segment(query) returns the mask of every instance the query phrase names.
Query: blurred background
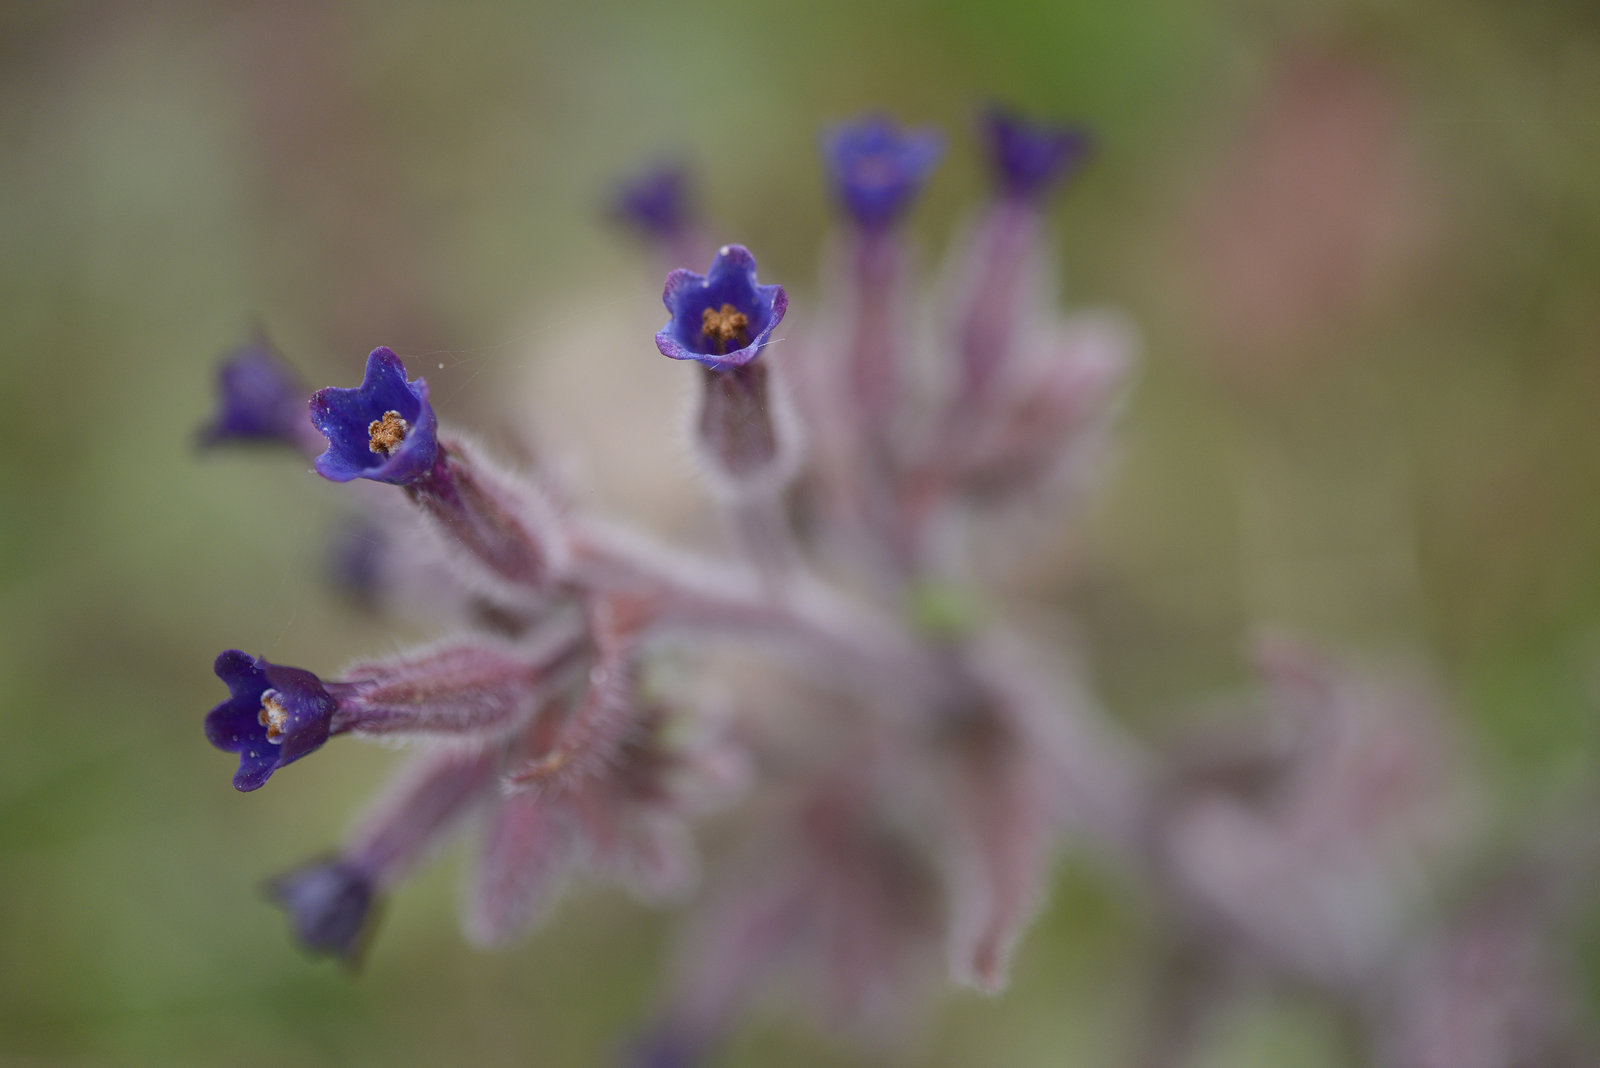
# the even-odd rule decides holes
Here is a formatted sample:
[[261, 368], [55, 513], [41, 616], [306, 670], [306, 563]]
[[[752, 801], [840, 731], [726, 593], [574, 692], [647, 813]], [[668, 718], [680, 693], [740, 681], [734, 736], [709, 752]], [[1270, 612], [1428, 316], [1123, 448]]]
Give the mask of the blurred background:
[[[321, 554], [339, 491], [283, 455], [197, 455], [217, 357], [259, 321], [312, 384], [355, 384], [367, 349], [387, 343], [430, 379], [443, 418], [499, 442], [552, 439], [600, 505], [683, 534], [704, 508], [681, 455], [680, 380], [654, 352], [661, 270], [602, 217], [613, 179], [663, 156], [690, 164], [715, 238], [748, 243], [803, 317], [829, 215], [815, 152], [819, 126], [873, 109], [946, 130], [951, 148], [912, 224], [928, 272], [985, 190], [971, 119], [987, 100], [1094, 125], [1102, 151], [1053, 214], [1066, 305], [1118, 307], [1139, 324], [1145, 348], [1115, 467], [1084, 523], [1043, 548], [1032, 594], [1073, 617], [1105, 704], [1140, 733], [1160, 737], [1205, 699], [1248, 684], [1243, 643], [1258, 624], [1284, 625], [1342, 649], [1427, 662], [1451, 696], [1501, 834], [1600, 781], [1600, 20], [1594, 4], [1424, 0], [1289, 4], [971, 0], [393, 4], [285, 2], [268, 5], [7, 4], [0, 12], [0, 444], [0, 885], [0, 1061], [28, 1064], [585, 1064], [602, 1060], [648, 1008], [669, 924], [611, 891], [571, 899], [519, 950], [487, 955], [462, 943], [453, 910], [459, 874], [448, 856], [397, 897], [359, 977], [304, 959], [258, 891], [261, 879], [333, 844], [395, 756], [364, 746], [295, 769], [293, 787], [237, 796], [199, 721], [222, 694], [209, 665], [229, 645], [323, 671], [429, 634], [425, 621], [374, 623], [324, 592]], [[1154, 929], [1140, 903], [1092, 865], [1068, 858], [1002, 999], [952, 994], [897, 1060], [907, 1064], [1108, 1064], [1135, 1020]], [[1286, 993], [1232, 1010], [1205, 1055], [1214, 1066], [1355, 1064], [1338, 1026]], [[728, 1052], [731, 1065], [869, 1064], [782, 1021], [756, 1020]]]

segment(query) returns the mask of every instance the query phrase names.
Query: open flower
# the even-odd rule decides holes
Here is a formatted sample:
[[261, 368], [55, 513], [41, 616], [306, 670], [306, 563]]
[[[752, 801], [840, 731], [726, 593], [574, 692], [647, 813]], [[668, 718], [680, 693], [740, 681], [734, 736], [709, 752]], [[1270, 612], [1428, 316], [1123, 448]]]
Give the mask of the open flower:
[[713, 371], [742, 367], [758, 357], [787, 310], [787, 295], [780, 285], [758, 285], [756, 260], [745, 246], [733, 245], [721, 247], [706, 276], [679, 267], [668, 275], [662, 299], [672, 318], [656, 336], [658, 350], [671, 359], [697, 361]]
[[995, 172], [1006, 195], [1017, 200], [1037, 200], [1072, 176], [1086, 159], [1092, 146], [1090, 134], [1082, 127], [1060, 124], [1030, 122], [1003, 108], [994, 107], [983, 116], [981, 127]]
[[315, 675], [302, 669], [277, 665], [233, 649], [219, 655], [214, 666], [215, 673], [227, 684], [231, 696], [208, 713], [205, 724], [207, 739], [218, 749], [239, 754], [240, 764], [233, 781], [236, 789], [247, 792], [261, 787], [276, 770], [320, 748], [327, 740], [338, 703]]
[[311, 421], [328, 440], [328, 449], [314, 460], [317, 472], [327, 479], [343, 483], [359, 478], [407, 486], [426, 477], [432, 471], [438, 451], [435, 416], [428, 399], [426, 380], [407, 381], [404, 365], [392, 350], [381, 346], [369, 354], [362, 386], [355, 388], [321, 388], [310, 400]]
[[387, 660], [356, 665], [345, 680], [324, 682], [309, 671], [277, 665], [231, 649], [217, 658], [215, 671], [230, 687], [231, 697], [211, 711], [206, 720], [207, 738], [221, 750], [240, 753], [241, 765], [234, 783], [239, 790], [255, 790], [278, 768], [322, 746], [331, 736], [352, 733], [367, 736], [441, 736], [493, 738], [517, 727], [549, 691], [559, 689], [579, 662], [584, 647], [580, 636], [565, 630], [547, 633], [518, 645], [485, 638], [431, 646]]
[[902, 130], [886, 118], [876, 116], [834, 126], [823, 138], [823, 155], [833, 195], [862, 229], [878, 229], [894, 223], [915, 198], [943, 154], [942, 137], [932, 129]]
[[214, 418], [200, 430], [200, 444], [208, 447], [229, 442], [302, 444], [310, 433], [304, 406], [307, 390], [293, 371], [264, 338], [259, 337], [231, 351], [217, 369], [217, 408]]
[[375, 909], [376, 888], [372, 879], [360, 866], [340, 858], [315, 861], [271, 881], [266, 889], [270, 898], [287, 912], [298, 941], [310, 951], [338, 957], [349, 963], [355, 963], [366, 943]]

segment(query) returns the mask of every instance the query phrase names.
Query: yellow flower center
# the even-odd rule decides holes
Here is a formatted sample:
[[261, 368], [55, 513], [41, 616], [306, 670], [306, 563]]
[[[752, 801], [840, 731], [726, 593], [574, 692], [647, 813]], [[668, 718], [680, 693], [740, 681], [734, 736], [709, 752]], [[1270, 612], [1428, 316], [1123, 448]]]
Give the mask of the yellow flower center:
[[369, 425], [369, 450], [376, 454], [387, 456], [405, 439], [410, 424], [396, 411], [391, 410], [384, 413], [381, 419], [372, 421]]
[[702, 334], [714, 344], [718, 355], [725, 355], [730, 341], [736, 341], [741, 348], [749, 343], [749, 317], [730, 304], [724, 302], [719, 309], [708, 307], [702, 313]]
[[258, 722], [267, 728], [267, 741], [279, 744], [288, 727], [289, 713], [282, 703], [280, 696], [276, 690], [267, 690], [262, 696]]

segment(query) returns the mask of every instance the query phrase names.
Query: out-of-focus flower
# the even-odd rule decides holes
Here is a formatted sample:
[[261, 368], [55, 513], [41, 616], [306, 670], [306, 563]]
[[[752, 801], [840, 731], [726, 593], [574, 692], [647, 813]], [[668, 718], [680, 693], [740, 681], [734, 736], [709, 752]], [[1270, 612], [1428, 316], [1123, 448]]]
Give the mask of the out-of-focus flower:
[[873, 116], [833, 127], [823, 137], [823, 155], [834, 198], [856, 224], [865, 229], [880, 229], [898, 220], [920, 192], [943, 153], [943, 138], [932, 129], [902, 130], [885, 117]]
[[249, 342], [231, 351], [217, 369], [217, 410], [211, 421], [200, 430], [199, 441], [207, 447], [230, 443], [276, 443], [304, 449], [308, 438], [313, 438], [304, 402], [309, 393], [293, 370], [262, 335], [258, 335]]
[[1417, 900], [1419, 871], [1444, 859], [1469, 812], [1454, 743], [1431, 700], [1414, 685], [1370, 678], [1299, 643], [1278, 637], [1262, 641], [1258, 653], [1271, 721], [1288, 742], [1260, 762], [1259, 788], [1246, 797], [1232, 792], [1219, 781], [1176, 795], [1167, 833], [1174, 871], [1201, 911], [1282, 969], [1335, 990], [1354, 992], [1381, 969]]
[[346, 482], [359, 478], [406, 486], [430, 476], [437, 455], [436, 418], [428, 399], [427, 383], [422, 378], [407, 382], [404, 366], [392, 350], [382, 346], [369, 353], [362, 385], [355, 388], [321, 388], [310, 400], [311, 418], [317, 429], [328, 439], [328, 449], [314, 461], [318, 473], [331, 481]]
[[1001, 108], [986, 113], [981, 125], [1000, 193], [987, 209], [958, 260], [946, 299], [953, 313], [955, 347], [960, 357], [960, 374], [941, 433], [960, 448], [976, 428], [998, 419], [991, 402], [1041, 321], [1048, 319], [1053, 303], [1051, 273], [1043, 242], [1043, 211], [1048, 194], [1063, 185], [1087, 159], [1090, 141], [1086, 131], [1076, 126], [1030, 123]]
[[982, 118], [981, 126], [993, 171], [1004, 196], [1021, 200], [1038, 200], [1068, 180], [1088, 158], [1093, 143], [1086, 128], [1074, 125], [1030, 121], [1007, 109], [996, 106], [988, 110]]
[[684, 168], [675, 164], [661, 164], [641, 172], [622, 183], [612, 201], [611, 215], [653, 242], [669, 243], [680, 239], [690, 224], [691, 216], [688, 174]]
[[1474, 900], [1418, 947], [1392, 977], [1393, 990], [1378, 1009], [1381, 1068], [1572, 1068], [1595, 1063], [1593, 1045], [1581, 1038], [1571, 976], [1564, 973], [1552, 942], [1550, 896], [1522, 873]]
[[349, 962], [357, 961], [370, 933], [376, 899], [374, 886], [368, 874], [345, 860], [334, 858], [311, 862], [268, 883], [268, 892], [273, 901], [285, 910], [299, 942], [312, 952], [337, 957]]
[[780, 285], [759, 285], [755, 257], [742, 245], [732, 245], [721, 248], [705, 276], [680, 267], [667, 277], [662, 299], [672, 318], [655, 337], [659, 352], [672, 359], [696, 361], [716, 372], [747, 365], [759, 356], [787, 311], [788, 297]]

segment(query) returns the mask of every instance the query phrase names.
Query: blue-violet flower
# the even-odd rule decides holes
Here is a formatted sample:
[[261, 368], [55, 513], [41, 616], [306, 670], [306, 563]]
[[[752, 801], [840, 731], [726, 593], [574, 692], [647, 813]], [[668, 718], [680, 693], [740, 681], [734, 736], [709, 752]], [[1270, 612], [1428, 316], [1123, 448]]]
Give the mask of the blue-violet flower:
[[714, 372], [744, 366], [758, 357], [787, 310], [787, 295], [780, 285], [758, 285], [756, 260], [745, 246], [731, 245], [721, 248], [705, 276], [680, 267], [668, 274], [662, 299], [672, 318], [656, 336], [657, 347], [664, 356], [679, 360], [695, 360]]
[[673, 239], [683, 233], [690, 221], [690, 211], [687, 174], [682, 167], [672, 164], [663, 164], [643, 172], [622, 184], [612, 202], [611, 209], [614, 217], [632, 227], [646, 237], [659, 240]]
[[874, 116], [832, 127], [823, 138], [824, 159], [833, 195], [859, 226], [865, 229], [878, 229], [893, 223], [916, 197], [943, 154], [943, 138], [933, 129], [902, 130], [885, 117]]
[[240, 764], [233, 781], [236, 789], [247, 792], [261, 787], [276, 770], [320, 748], [327, 740], [338, 703], [315, 675], [302, 669], [277, 665], [233, 649], [219, 655], [214, 666], [215, 673], [227, 684], [231, 696], [208, 713], [205, 723], [207, 739], [218, 749], [239, 754]]
[[225, 442], [280, 443], [297, 444], [308, 434], [304, 401], [309, 391], [265, 339], [259, 337], [231, 351], [217, 369], [218, 408], [212, 421], [201, 429], [199, 439], [202, 446], [213, 446]]
[[1061, 124], [1030, 122], [1007, 110], [997, 107], [989, 110], [983, 117], [981, 124], [993, 167], [1005, 193], [1011, 197], [1024, 200], [1038, 199], [1073, 175], [1087, 158], [1092, 145], [1090, 133], [1084, 127]]
[[428, 386], [423, 378], [407, 382], [404, 365], [392, 350], [382, 346], [370, 352], [361, 386], [356, 388], [321, 388], [310, 400], [311, 421], [328, 439], [328, 449], [315, 459], [315, 468], [323, 477], [336, 482], [347, 482], [357, 478], [407, 486], [430, 475], [437, 457], [436, 418], [428, 399]]
[[316, 861], [272, 880], [267, 887], [269, 897], [286, 911], [299, 941], [309, 950], [342, 958], [347, 962], [355, 962], [365, 944], [376, 894], [371, 877], [357, 865], [339, 858]]

